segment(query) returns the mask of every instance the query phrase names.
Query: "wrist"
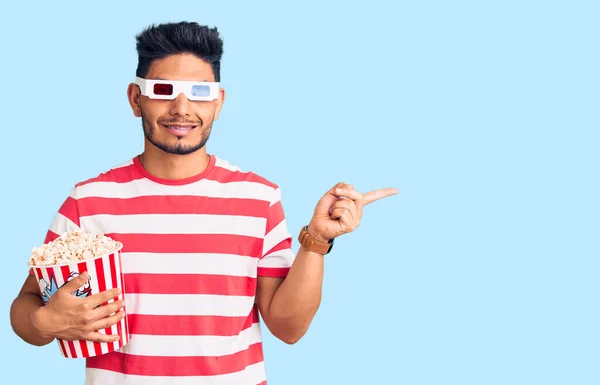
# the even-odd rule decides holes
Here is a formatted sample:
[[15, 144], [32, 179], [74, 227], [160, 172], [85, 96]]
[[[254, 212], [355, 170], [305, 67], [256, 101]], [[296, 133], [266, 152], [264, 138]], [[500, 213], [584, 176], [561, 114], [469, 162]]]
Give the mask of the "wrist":
[[327, 243], [328, 241], [329, 243], [330, 239], [322, 236], [316, 232], [315, 231], [311, 221], [307, 227], [307, 231], [312, 238], [318, 241]]
[[329, 253], [333, 247], [334, 239], [328, 239], [314, 230], [314, 226], [311, 224], [303, 227], [298, 237], [298, 240], [301, 246], [306, 250], [320, 254], [324, 255]]
[[45, 330], [44, 326], [45, 322], [43, 320], [44, 314], [44, 310], [45, 312], [44, 306], [40, 306], [40, 307], [32, 309], [29, 314], [30, 321], [32, 325], [38, 333], [41, 338], [51, 340], [55, 338], [49, 332]]

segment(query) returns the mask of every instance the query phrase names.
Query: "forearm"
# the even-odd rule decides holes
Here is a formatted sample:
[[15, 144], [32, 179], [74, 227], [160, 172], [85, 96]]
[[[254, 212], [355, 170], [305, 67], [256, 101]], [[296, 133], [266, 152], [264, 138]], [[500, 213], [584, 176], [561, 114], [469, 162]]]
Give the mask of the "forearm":
[[43, 303], [40, 297], [31, 293], [21, 293], [14, 301], [10, 310], [10, 318], [12, 327], [16, 334], [25, 341], [33, 345], [40, 346], [48, 344], [54, 340], [54, 338], [42, 335], [40, 333], [33, 325], [31, 317], [32, 313], [40, 308], [43, 304]]
[[270, 323], [275, 334], [279, 334], [280, 338], [289, 343], [293, 343], [300, 339], [306, 332], [320, 305], [321, 299], [324, 268], [324, 256], [307, 250], [301, 246], [287, 276], [274, 295], [269, 308]]

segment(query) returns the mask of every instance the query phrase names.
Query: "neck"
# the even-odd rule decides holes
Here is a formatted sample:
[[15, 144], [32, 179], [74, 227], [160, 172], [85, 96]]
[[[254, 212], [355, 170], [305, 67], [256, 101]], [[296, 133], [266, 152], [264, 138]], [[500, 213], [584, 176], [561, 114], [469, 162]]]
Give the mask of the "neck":
[[205, 170], [209, 163], [209, 157], [206, 151], [206, 146], [188, 155], [181, 155], [169, 154], [157, 148], [151, 148], [147, 145], [144, 152], [140, 154], [139, 159], [144, 168], [151, 174], [161, 179], [174, 180], [185, 179], [199, 174]]

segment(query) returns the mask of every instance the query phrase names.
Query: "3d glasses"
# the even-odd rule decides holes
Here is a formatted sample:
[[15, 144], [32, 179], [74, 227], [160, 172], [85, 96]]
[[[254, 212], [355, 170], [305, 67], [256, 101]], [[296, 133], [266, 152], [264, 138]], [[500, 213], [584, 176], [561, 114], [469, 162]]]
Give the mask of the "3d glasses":
[[146, 96], [152, 99], [156, 99], [171, 100], [176, 98], [180, 93], [184, 93], [189, 100], [194, 101], [211, 101], [218, 98], [219, 88], [219, 82], [180, 81], [164, 80], [153, 80], [136, 77], [135, 83], [139, 85], [142, 95]]

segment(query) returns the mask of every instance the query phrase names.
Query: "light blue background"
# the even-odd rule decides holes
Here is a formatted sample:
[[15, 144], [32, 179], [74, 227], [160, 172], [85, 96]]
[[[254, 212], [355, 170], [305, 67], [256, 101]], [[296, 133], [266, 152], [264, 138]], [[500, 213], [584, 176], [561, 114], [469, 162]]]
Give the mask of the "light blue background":
[[93, 176], [143, 151], [140, 123], [132, 114], [124, 94], [136, 68], [135, 34], [152, 22], [191, 20], [219, 27], [226, 44], [221, 73], [228, 98], [208, 144], [208, 151], [280, 184], [291, 233], [295, 234], [309, 220], [318, 197], [339, 180], [354, 184], [361, 192], [394, 185], [401, 193], [366, 207], [361, 228], [339, 239], [327, 261], [322, 305], [307, 335], [295, 346], [284, 345], [264, 331], [267, 374], [270, 385], [319, 384], [599, 384], [599, 340], [598, 279], [599, 188], [598, 177], [599, 8], [594, 1], [457, 1], [371, 2], [262, 2], [204, 1], [63, 3], [5, 2], [0, 9], [2, 161], [2, 259], [4, 266], [0, 302], [4, 315], [0, 330], [2, 382], [53, 385], [83, 384], [83, 361], [62, 359], [56, 343], [39, 349], [23, 342], [10, 330], [8, 310], [26, 275], [29, 250], [41, 242], [54, 214], [75, 183]]

